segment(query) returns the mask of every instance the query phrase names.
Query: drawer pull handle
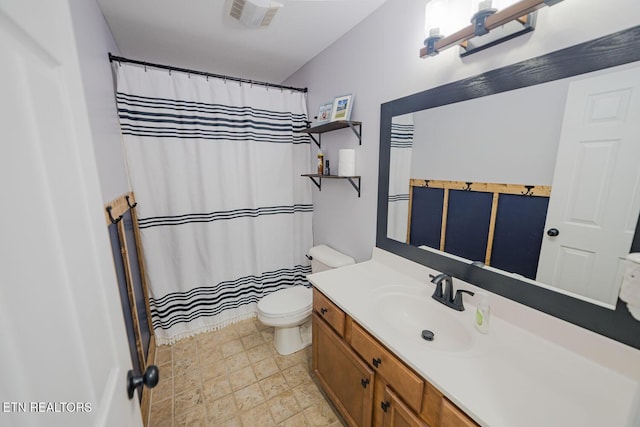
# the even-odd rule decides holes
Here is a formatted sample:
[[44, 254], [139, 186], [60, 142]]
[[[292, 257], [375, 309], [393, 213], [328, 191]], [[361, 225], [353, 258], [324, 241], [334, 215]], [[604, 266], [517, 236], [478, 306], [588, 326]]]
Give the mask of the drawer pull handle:
[[386, 401], [382, 401], [381, 403], [381, 407], [385, 413], [387, 412], [390, 405], [390, 402]]
[[377, 369], [382, 362], [383, 361], [379, 358], [373, 358], [372, 362], [375, 368], [376, 367]]
[[368, 384], [370, 383], [369, 379], [363, 379], [365, 378], [361, 379], [361, 383], [362, 387], [366, 389]]
[[323, 307], [323, 308], [320, 309], [321, 314], [324, 315], [326, 312], [327, 314], [328, 309]]

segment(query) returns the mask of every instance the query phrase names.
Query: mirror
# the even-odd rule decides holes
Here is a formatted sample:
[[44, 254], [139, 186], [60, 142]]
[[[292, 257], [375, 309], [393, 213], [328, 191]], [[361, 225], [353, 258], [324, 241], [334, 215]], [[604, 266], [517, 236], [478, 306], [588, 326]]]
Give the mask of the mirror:
[[[630, 137], [606, 142], [589, 140], [581, 143], [572, 138], [571, 127], [585, 126], [585, 133], [605, 132], [617, 136], [619, 132], [636, 133], [640, 112], [630, 107], [627, 91], [604, 91], [604, 86], [625, 87], [638, 81], [640, 63], [633, 63], [457, 103], [392, 117], [392, 128], [389, 173], [390, 178], [387, 237], [413, 245], [442, 251], [493, 267], [498, 273], [516, 274], [533, 284], [547, 285], [569, 294], [614, 309], [640, 209], [640, 198], [635, 188], [640, 179], [640, 150]], [[559, 211], [564, 211], [570, 198], [576, 207], [571, 223], [565, 225]], [[586, 109], [597, 116], [585, 123], [574, 123], [573, 118]], [[577, 168], [583, 177], [570, 187], [561, 185], [577, 173]], [[563, 147], [564, 158], [557, 157], [560, 143]], [[564, 120], [565, 107], [574, 110]], [[572, 167], [581, 155], [586, 160]]]
[[[630, 316], [625, 305], [617, 299], [617, 287], [559, 290], [552, 286], [551, 280], [536, 282], [536, 277], [547, 261], [537, 262], [545, 239], [554, 239], [545, 234], [550, 228], [546, 221], [547, 207], [563, 199], [553, 192], [555, 168], [569, 83], [636, 66], [640, 56], [633, 47], [640, 39], [640, 26], [546, 55], [386, 103], [381, 106], [380, 172], [379, 185], [377, 246], [477, 285], [537, 309], [640, 349], [640, 323]], [[491, 216], [501, 217], [501, 207], [492, 215], [491, 197], [481, 192], [475, 193], [474, 188], [486, 188], [491, 184], [518, 184], [526, 192], [526, 184], [540, 190], [548, 186], [551, 196], [537, 208], [543, 215], [535, 220], [540, 248], [531, 250], [535, 255], [535, 268], [518, 271], [517, 266], [500, 269], [470, 263], [475, 260], [491, 265], [498, 247], [509, 247], [503, 236], [492, 252], [486, 248], [493, 243], [485, 241], [479, 251], [458, 247], [447, 242], [456, 240], [451, 223], [444, 227], [441, 222], [457, 218], [451, 213], [456, 209], [462, 212], [475, 205], [459, 198], [465, 189], [464, 198], [476, 193], [487, 207], [487, 224], [494, 222], [496, 237], [505, 226]], [[447, 185], [455, 185], [447, 193], [452, 195], [442, 214], [442, 202], [412, 194], [410, 202], [424, 203], [423, 210], [410, 209], [407, 181], [416, 179], [418, 193], [433, 193], [437, 199]], [[623, 246], [639, 252], [640, 242], [636, 228], [638, 202], [636, 197], [629, 207], [635, 214]], [[530, 203], [535, 197], [510, 196], [519, 203]], [[617, 268], [609, 273], [611, 283], [619, 283], [615, 276], [623, 273]], [[439, 215], [439, 219], [429, 228], [424, 223]], [[420, 212], [417, 221], [409, 216], [410, 211]], [[497, 106], [508, 106], [508, 110], [498, 111]], [[529, 213], [532, 209], [528, 204], [523, 210]], [[469, 237], [469, 228], [461, 227]], [[454, 124], [445, 128], [441, 123]], [[538, 199], [545, 199], [543, 191]], [[508, 262], [519, 264], [517, 259]], [[464, 256], [465, 251], [474, 255]]]

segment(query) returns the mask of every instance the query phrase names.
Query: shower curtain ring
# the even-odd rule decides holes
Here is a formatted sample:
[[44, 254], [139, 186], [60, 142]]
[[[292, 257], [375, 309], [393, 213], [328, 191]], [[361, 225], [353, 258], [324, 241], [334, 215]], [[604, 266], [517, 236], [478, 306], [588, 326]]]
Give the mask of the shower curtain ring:
[[136, 207], [138, 203], [136, 202], [132, 205], [130, 202], [129, 195], [125, 196], [125, 198], [127, 202], [127, 204], [131, 209]]
[[116, 219], [114, 219], [114, 218], [111, 211], [112, 211], [112, 207], [111, 206], [107, 206], [106, 209], [108, 213], [109, 218], [112, 224], [117, 224], [121, 219], [122, 221], [123, 215], [121, 215]]

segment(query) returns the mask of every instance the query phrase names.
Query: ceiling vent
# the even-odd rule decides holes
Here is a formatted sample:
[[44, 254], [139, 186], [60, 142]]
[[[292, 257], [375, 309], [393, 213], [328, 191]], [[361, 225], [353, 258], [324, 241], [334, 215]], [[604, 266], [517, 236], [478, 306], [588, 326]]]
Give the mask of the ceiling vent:
[[231, 16], [237, 19], [246, 26], [252, 28], [265, 27], [269, 26], [276, 13], [284, 4], [269, 0], [233, 0], [230, 12]]

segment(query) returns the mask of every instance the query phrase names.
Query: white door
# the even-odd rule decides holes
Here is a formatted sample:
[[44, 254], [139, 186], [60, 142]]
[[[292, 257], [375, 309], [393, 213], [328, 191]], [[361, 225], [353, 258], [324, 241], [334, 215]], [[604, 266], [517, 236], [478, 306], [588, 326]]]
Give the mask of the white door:
[[[569, 88], [560, 142], [537, 277], [539, 281], [615, 306], [620, 285], [622, 260], [629, 252], [640, 209], [640, 66], [630, 69], [574, 82]], [[557, 230], [558, 236], [551, 236], [553, 229]]]
[[28, 2], [21, 0], [1, 0], [0, 5], [0, 213], [0, 426], [141, 426], [140, 409], [136, 399], [128, 400], [126, 393], [126, 374], [131, 365], [101, 200], [92, 144], [67, 0]]

